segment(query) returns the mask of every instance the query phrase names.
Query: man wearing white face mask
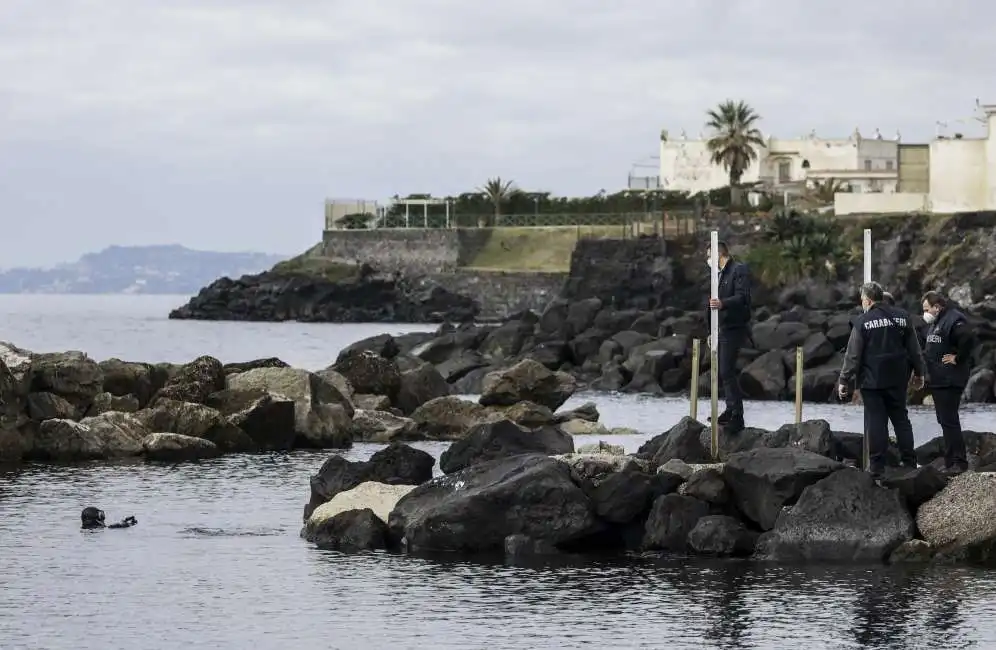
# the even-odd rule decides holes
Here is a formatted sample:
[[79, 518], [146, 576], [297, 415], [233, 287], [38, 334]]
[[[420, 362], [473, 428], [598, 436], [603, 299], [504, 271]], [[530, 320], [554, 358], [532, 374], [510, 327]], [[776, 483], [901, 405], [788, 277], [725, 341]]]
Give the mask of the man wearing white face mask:
[[928, 373], [927, 385], [933, 398], [937, 420], [942, 429], [945, 445], [945, 471], [957, 475], [967, 470], [967, 454], [958, 411], [962, 395], [970, 375], [972, 337], [964, 314], [950, 305], [946, 299], [936, 291], [929, 291], [924, 296], [922, 302], [924, 320], [928, 327], [927, 331], [925, 355]]
[[849, 394], [852, 381], [861, 392], [865, 413], [865, 430], [868, 437], [869, 464], [868, 471], [876, 478], [881, 478], [884, 472], [888, 443], [888, 422], [893, 424], [903, 465], [910, 468], [916, 467], [912, 426], [909, 419], [906, 400], [911, 367], [915, 376], [914, 385], [923, 385], [924, 363], [916, 333], [906, 314], [884, 303], [884, 291], [879, 283], [871, 282], [862, 286], [860, 294], [864, 314], [854, 320], [839, 381], [838, 393], [843, 398]]

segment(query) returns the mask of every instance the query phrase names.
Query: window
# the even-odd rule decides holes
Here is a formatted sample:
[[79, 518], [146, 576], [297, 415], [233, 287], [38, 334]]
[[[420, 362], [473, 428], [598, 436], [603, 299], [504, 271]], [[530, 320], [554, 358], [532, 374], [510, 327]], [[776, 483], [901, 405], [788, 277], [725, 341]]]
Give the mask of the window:
[[803, 160], [802, 164], [802, 168], [805, 169], [810, 169], [811, 165], [809, 161], [807, 160]]
[[894, 169], [894, 161], [890, 160], [889, 160], [887, 161], [886, 162], [886, 170], [891, 171]]
[[867, 172], [872, 170], [872, 161], [868, 159], [867, 158], [864, 162], [864, 168]]
[[787, 183], [791, 181], [791, 161], [784, 160], [779, 162], [778, 167], [778, 183]]

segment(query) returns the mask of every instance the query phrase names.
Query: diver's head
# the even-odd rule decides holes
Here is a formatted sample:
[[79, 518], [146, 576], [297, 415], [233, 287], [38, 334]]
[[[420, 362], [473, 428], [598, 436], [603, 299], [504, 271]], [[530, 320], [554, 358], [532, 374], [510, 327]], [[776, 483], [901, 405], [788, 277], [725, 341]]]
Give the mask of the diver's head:
[[101, 528], [105, 527], [105, 515], [103, 511], [94, 507], [85, 507], [81, 514], [82, 528], [85, 529]]

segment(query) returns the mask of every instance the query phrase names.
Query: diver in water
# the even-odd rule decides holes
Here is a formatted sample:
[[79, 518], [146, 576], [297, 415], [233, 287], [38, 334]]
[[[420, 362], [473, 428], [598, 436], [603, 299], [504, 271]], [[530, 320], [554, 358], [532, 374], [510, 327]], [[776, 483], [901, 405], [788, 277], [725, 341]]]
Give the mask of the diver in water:
[[91, 529], [108, 528], [113, 529], [127, 528], [137, 524], [137, 519], [133, 516], [125, 517], [122, 521], [108, 525], [105, 524], [105, 513], [100, 509], [93, 507], [85, 507], [81, 513], [82, 529], [88, 530]]

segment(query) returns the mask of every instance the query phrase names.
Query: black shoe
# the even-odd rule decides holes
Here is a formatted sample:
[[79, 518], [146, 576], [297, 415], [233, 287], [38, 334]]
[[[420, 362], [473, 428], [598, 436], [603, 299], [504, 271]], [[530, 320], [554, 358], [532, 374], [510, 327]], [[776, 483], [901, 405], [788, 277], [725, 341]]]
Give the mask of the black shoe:
[[902, 461], [901, 467], [904, 469], [914, 470], [918, 468], [918, 464], [916, 460], [912, 459], [913, 460], [906, 460]]
[[885, 468], [881, 466], [877, 465], [871, 465], [869, 469], [869, 473], [871, 477], [874, 481], [879, 481], [883, 479], [885, 474]]
[[954, 462], [956, 463], [947, 464], [944, 468], [943, 473], [949, 476], [955, 476], [959, 475], [968, 471], [968, 467], [967, 463], [963, 462]]
[[745, 428], [745, 423], [742, 415], [738, 414], [732, 414], [729, 420], [724, 425], [724, 433], [730, 436], [740, 434]]
[[[717, 416], [717, 423], [720, 425], [725, 425], [729, 423], [732, 416], [732, 414], [729, 408], [727, 408]], [[711, 416], [707, 419], [711, 424]]]

